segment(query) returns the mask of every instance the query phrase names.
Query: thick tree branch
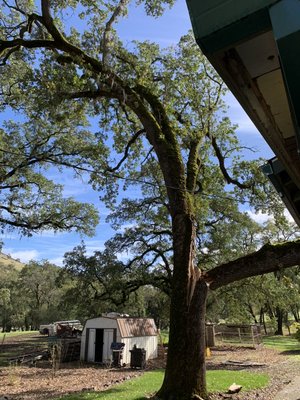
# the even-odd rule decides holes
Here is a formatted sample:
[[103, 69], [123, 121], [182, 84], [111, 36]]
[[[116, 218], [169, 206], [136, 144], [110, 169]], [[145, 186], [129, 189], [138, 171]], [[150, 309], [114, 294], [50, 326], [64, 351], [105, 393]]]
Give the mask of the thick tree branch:
[[[191, 102], [189, 101], [187, 101], [183, 106], [180, 112], [176, 110], [175, 109], [174, 114], [177, 120], [180, 124], [184, 125], [188, 122], [182, 116], [188, 106], [190, 106]], [[180, 92], [179, 90], [180, 95], [183, 95]]]
[[52, 40], [43, 40], [39, 39], [33, 40], [27, 40], [20, 38], [16, 38], [18, 39], [8, 40], [0, 40], [0, 56], [2, 56], [6, 49], [12, 49], [16, 48], [16, 50], [21, 46], [25, 48], [52, 48], [50, 49], [58, 48], [58, 46], [56, 42]]
[[188, 192], [193, 193], [195, 190], [197, 183], [197, 178], [199, 170], [200, 165], [199, 152], [200, 141], [195, 141], [191, 143], [188, 159], [187, 166], [187, 174], [186, 185]]
[[113, 24], [121, 14], [128, 3], [129, 0], [120, 0], [118, 5], [115, 9], [112, 15], [108, 21], [105, 28], [103, 35], [102, 52], [102, 62], [104, 66], [107, 64], [107, 58], [109, 50], [109, 45], [111, 29]]
[[205, 280], [209, 284], [210, 289], [214, 290], [218, 288], [229, 284], [236, 281], [250, 277], [264, 274], [295, 266], [300, 264], [300, 239], [296, 241], [273, 245], [269, 244], [264, 245], [260, 250], [235, 260], [219, 266], [211, 270], [204, 273]]
[[156, 96], [147, 88], [142, 85], [138, 84], [136, 87], [136, 92], [141, 94], [149, 104], [151, 108], [157, 122], [161, 128], [161, 130], [165, 137], [167, 141], [173, 144], [176, 142], [173, 129], [171, 128], [168, 116], [164, 107], [157, 96]]
[[103, 87], [99, 88], [96, 90], [90, 90], [74, 92], [66, 93], [68, 92], [60, 92], [59, 95], [64, 98], [67, 99], [98, 99], [102, 97], [110, 99], [116, 99], [120, 101], [121, 103], [125, 103], [128, 99], [128, 97], [125, 91], [125, 89], [120, 88], [122, 87], [112, 85], [111, 87], [107, 88]]
[[[86, 54], [83, 50], [69, 42], [57, 28], [54, 23], [50, 11], [49, 0], [42, 0], [42, 9], [43, 17], [35, 16], [36, 19], [43, 24], [54, 40], [23, 40], [21, 37], [13, 40], [0, 40], [0, 57], [6, 51], [4, 50], [15, 48], [21, 46], [25, 48], [46, 48], [60, 50], [67, 53], [73, 57], [79, 57], [82, 63], [88, 66], [93, 72], [100, 73], [104, 72], [102, 62]], [[110, 70], [110, 79], [117, 83], [118, 79]]]
[[164, 229], [166, 230], [155, 231], [154, 229], [153, 234], [156, 236], [166, 235], [170, 237], [171, 239], [172, 237], [172, 231], [169, 229]]
[[145, 129], [141, 129], [132, 136], [132, 137], [128, 142], [125, 149], [123, 156], [116, 166], [114, 167], [108, 167], [106, 171], [113, 172], [117, 171], [126, 159], [127, 159], [129, 151], [130, 148], [143, 133], [145, 133]]
[[[160, 257], [164, 263], [166, 272], [167, 272], [168, 278], [170, 283], [172, 279], [172, 273], [170, 265], [168, 259], [165, 255], [164, 252], [153, 246], [151, 246], [143, 252], [140, 256], [138, 256], [129, 262], [127, 266], [128, 268], [136, 261], [141, 260], [147, 255], [150, 253], [156, 253], [155, 260]], [[148, 265], [153, 265], [153, 262], [150, 264]], [[146, 242], [145, 243], [147, 246]]]
[[226, 168], [225, 163], [225, 159], [218, 145], [214, 136], [211, 136], [210, 139], [216, 155], [218, 159], [220, 168], [223, 175], [225, 179], [228, 184], [233, 184], [240, 188], [241, 189], [250, 189], [252, 186], [252, 184], [244, 184], [235, 179], [230, 176]]

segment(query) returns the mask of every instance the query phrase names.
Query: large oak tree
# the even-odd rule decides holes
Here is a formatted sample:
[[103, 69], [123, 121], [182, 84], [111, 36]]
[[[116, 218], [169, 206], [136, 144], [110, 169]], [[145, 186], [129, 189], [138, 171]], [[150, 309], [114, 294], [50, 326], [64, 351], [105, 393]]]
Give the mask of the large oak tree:
[[[119, 179], [143, 180], [143, 165], [150, 155], [155, 159], [162, 175], [167, 201], [165, 205], [171, 225], [172, 253], [172, 284], [169, 349], [164, 383], [156, 396], [165, 400], [179, 400], [207, 398], [205, 378], [205, 306], [208, 292], [238, 280], [299, 264], [300, 257], [300, 242], [291, 242], [276, 246], [268, 244], [255, 252], [227, 262], [207, 271], [203, 271], [197, 261], [197, 216], [210, 205], [205, 201], [209, 188], [204, 186], [202, 177], [210, 173], [218, 173], [218, 179], [225, 181], [236, 198], [247, 196], [251, 203], [258, 193], [255, 183], [256, 168], [233, 156], [233, 149], [239, 147], [232, 134], [233, 130], [228, 121], [221, 118], [223, 84], [202, 56], [190, 36], [183, 37], [176, 49], [163, 51], [155, 44], [134, 42], [128, 50], [123, 46], [114, 29], [114, 23], [126, 13], [129, 0], [111, 1], [73, 0], [43, 0], [36, 2], [29, 0], [5, 0], [0, 7], [1, 19], [0, 47], [2, 80], [1, 87], [1, 107], [23, 112], [29, 122], [38, 121], [46, 115], [53, 126], [61, 126], [62, 121], [75, 128], [97, 118], [99, 127], [94, 136], [93, 147], [96, 151], [88, 163], [94, 188], [106, 189], [105, 199], [112, 203]], [[173, 1], [139, 0], [145, 7], [147, 12], [157, 16], [162, 12], [162, 6]], [[68, 18], [71, 11], [74, 21], [73, 27]], [[81, 30], [80, 17], [85, 23]]]

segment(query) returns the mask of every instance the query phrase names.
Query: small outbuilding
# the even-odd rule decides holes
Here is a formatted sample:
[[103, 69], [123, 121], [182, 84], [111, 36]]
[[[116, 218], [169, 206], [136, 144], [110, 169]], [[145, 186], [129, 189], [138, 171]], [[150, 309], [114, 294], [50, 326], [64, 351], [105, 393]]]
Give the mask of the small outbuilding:
[[114, 313], [103, 316], [90, 319], [86, 321], [82, 334], [81, 341], [81, 352], [80, 359], [84, 361], [90, 362], [107, 363], [113, 359], [113, 354], [114, 344], [119, 343], [124, 343], [122, 355], [122, 364], [129, 364], [131, 355], [130, 350], [137, 348], [143, 348], [146, 352], [146, 360], [157, 358], [158, 340], [158, 332], [154, 320], [150, 318], [138, 318], [124, 317]]

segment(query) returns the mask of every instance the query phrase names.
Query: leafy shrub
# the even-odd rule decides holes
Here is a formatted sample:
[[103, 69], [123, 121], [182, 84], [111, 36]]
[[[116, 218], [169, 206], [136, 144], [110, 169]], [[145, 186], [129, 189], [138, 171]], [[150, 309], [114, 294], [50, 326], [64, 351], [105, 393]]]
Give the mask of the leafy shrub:
[[296, 324], [292, 324], [294, 325], [296, 329], [296, 332], [294, 336], [300, 343], [300, 323], [294, 323]]

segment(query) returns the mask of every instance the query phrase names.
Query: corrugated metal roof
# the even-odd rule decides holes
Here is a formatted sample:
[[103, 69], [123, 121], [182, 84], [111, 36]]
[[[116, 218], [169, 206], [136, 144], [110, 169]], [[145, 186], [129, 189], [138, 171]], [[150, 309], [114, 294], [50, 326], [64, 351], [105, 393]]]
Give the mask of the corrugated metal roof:
[[120, 331], [121, 337], [130, 337], [151, 336], [157, 336], [157, 329], [154, 320], [149, 318], [117, 318], [117, 323]]

